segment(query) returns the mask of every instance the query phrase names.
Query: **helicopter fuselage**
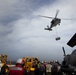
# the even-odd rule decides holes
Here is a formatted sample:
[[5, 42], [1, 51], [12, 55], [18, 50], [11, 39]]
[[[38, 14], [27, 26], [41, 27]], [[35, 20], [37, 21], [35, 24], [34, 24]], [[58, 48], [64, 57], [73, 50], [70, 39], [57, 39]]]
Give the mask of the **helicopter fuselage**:
[[51, 22], [51, 24], [50, 28], [57, 26], [55, 25], [60, 25], [61, 21], [62, 20], [58, 18], [54, 18]]

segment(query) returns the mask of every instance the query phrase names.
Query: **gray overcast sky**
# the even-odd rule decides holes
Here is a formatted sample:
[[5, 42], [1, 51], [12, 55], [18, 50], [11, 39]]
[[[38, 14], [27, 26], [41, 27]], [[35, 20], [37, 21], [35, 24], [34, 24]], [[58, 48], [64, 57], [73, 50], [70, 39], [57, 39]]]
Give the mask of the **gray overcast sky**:
[[[8, 56], [8, 60], [17, 60], [19, 58], [26, 56], [38, 57], [41, 60], [54, 60], [58, 59], [59, 61], [63, 59], [63, 54], [62, 47], [64, 46], [67, 54], [72, 52], [76, 47], [72, 48], [70, 47], [66, 44], [70, 39], [76, 32], [76, 20], [61, 20], [61, 25], [53, 28], [53, 31], [49, 32], [50, 31], [45, 31], [44, 29], [47, 25], [51, 25], [50, 24], [51, 19], [43, 18], [37, 16], [37, 15], [41, 15], [52, 16], [54, 17], [56, 13], [57, 8], [58, 9], [60, 10], [58, 16], [56, 17], [63, 18], [67, 18], [71, 19], [72, 18], [76, 19], [76, 0], [0, 0], [0, 54], [7, 54]], [[62, 37], [61, 38], [61, 40], [57, 41], [54, 39], [58, 36]]]

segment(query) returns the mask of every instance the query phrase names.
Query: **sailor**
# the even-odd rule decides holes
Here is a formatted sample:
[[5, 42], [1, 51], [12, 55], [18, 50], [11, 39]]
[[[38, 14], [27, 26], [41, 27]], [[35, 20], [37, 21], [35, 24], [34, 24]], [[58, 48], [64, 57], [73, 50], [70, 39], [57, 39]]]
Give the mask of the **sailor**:
[[49, 61], [46, 65], [46, 75], [51, 75], [51, 70], [52, 66], [50, 62]]
[[24, 66], [24, 60], [22, 59], [18, 59], [16, 63], [16, 66], [11, 68], [10, 67], [9, 75], [27, 75], [27, 71], [25, 70], [23, 66]]

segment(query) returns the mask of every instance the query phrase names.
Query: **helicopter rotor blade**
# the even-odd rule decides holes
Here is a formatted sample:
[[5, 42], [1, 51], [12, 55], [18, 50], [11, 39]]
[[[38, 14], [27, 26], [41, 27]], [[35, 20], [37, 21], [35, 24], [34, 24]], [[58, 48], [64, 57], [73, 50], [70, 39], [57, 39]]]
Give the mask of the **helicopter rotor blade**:
[[41, 17], [53, 19], [54, 17], [45, 16], [39, 15], [37, 15]]
[[71, 19], [67, 18], [60, 18], [63, 20], [76, 20], [76, 17], [75, 19], [73, 18], [69, 18]]
[[55, 17], [56, 19], [59, 12], [59, 10], [57, 10], [56, 13]]

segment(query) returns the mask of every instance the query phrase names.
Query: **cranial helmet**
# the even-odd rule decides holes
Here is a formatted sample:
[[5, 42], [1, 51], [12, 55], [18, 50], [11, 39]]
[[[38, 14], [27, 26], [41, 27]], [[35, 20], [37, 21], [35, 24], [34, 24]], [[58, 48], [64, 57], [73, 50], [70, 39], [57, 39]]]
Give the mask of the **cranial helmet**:
[[58, 61], [59, 60], [55, 60], [56, 64]]
[[16, 63], [16, 64], [20, 64], [23, 65], [24, 64], [24, 60], [22, 59], [18, 59]]

